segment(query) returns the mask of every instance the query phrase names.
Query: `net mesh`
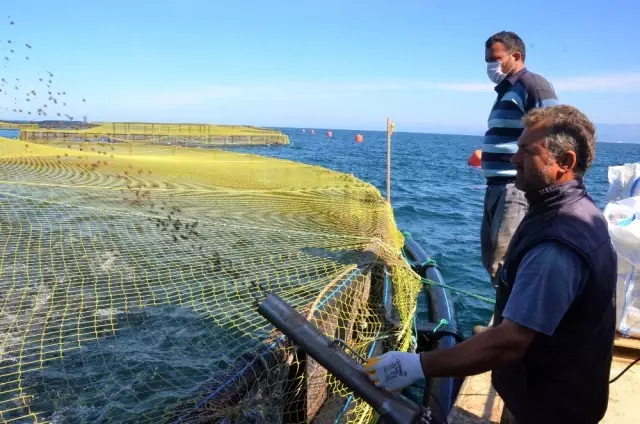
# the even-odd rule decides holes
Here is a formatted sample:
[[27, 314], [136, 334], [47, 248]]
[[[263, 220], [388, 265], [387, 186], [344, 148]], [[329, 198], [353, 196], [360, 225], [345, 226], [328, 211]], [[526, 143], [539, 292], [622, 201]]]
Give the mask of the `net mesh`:
[[[0, 138], [0, 422], [226, 422], [369, 422], [374, 412], [310, 358], [304, 356], [255, 311], [253, 282], [262, 284], [303, 313], [328, 336], [343, 339], [365, 358], [386, 349], [407, 350], [411, 343], [410, 324], [421, 282], [401, 258], [402, 236], [395, 225], [391, 209], [374, 187], [348, 175], [293, 162], [214, 150], [169, 147], [143, 143], [110, 143], [28, 142]], [[390, 325], [384, 316], [382, 285], [386, 281], [393, 289], [393, 312], [401, 325]]]

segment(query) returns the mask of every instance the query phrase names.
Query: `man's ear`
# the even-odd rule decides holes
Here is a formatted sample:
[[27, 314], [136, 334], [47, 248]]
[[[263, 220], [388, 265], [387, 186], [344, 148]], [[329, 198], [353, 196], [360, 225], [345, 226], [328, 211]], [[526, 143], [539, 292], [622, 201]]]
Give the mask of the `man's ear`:
[[516, 51], [513, 55], [514, 59], [517, 61], [521, 62], [522, 60], [522, 56], [521, 52]]
[[560, 169], [564, 173], [574, 169], [577, 164], [577, 156], [575, 152], [570, 150], [560, 155], [562, 156], [556, 160], [557, 164]]

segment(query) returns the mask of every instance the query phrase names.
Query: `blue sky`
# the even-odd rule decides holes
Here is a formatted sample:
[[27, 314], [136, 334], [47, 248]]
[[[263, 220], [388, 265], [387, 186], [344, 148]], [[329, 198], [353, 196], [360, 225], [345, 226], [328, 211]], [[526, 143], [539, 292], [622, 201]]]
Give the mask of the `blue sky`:
[[[640, 4], [632, 1], [539, 1], [533, 2], [427, 1], [238, 1], [191, 0], [121, 1], [21, 1], [5, 2], [0, 20], [0, 50], [15, 49], [0, 75], [10, 79], [21, 78], [19, 90], [7, 86], [0, 100], [2, 118], [28, 118], [24, 111], [38, 109], [21, 94], [37, 87], [39, 100], [47, 90], [38, 79], [48, 70], [53, 73], [53, 91], [67, 91], [67, 114], [92, 120], [172, 121], [333, 128], [384, 129], [386, 115], [395, 119], [398, 131], [482, 132], [495, 96], [484, 63], [484, 40], [493, 33], [505, 29], [519, 33], [527, 45], [527, 67], [553, 81], [562, 102], [577, 105], [597, 123], [640, 124], [640, 25]], [[11, 112], [14, 107], [23, 109], [23, 114]]]

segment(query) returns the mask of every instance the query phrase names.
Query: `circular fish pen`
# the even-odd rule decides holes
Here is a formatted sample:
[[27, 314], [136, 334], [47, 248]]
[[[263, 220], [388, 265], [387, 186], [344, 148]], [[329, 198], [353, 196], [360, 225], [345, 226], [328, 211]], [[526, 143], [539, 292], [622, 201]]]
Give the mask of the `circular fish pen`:
[[[162, 146], [141, 142], [117, 143], [55, 141], [40, 142], [0, 139], [0, 323], [0, 420], [4, 422], [233, 423], [248, 422], [368, 422], [375, 414], [366, 403], [350, 398], [351, 392], [310, 358], [305, 357], [257, 313], [253, 297], [256, 283], [277, 293], [330, 337], [343, 339], [363, 358], [385, 349], [407, 350], [411, 342], [411, 325], [421, 282], [402, 256], [403, 237], [394, 224], [393, 213], [376, 188], [349, 175], [288, 161], [220, 151]], [[383, 305], [382, 274], [392, 286], [395, 325], [387, 324]]]

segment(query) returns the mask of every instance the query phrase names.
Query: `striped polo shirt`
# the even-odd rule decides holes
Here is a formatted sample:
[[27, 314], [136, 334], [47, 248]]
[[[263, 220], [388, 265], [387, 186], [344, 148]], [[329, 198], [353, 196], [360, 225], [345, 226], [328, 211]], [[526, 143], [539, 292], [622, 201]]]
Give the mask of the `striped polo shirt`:
[[495, 183], [507, 182], [515, 179], [516, 169], [511, 160], [517, 149], [517, 141], [522, 132], [524, 127], [521, 120], [525, 113], [534, 108], [541, 107], [547, 107], [558, 104], [557, 94], [551, 84], [544, 78], [523, 68], [523, 69], [505, 79], [495, 87], [497, 97], [490, 114], [488, 121], [488, 130], [485, 135], [482, 150], [482, 168], [488, 183]]

